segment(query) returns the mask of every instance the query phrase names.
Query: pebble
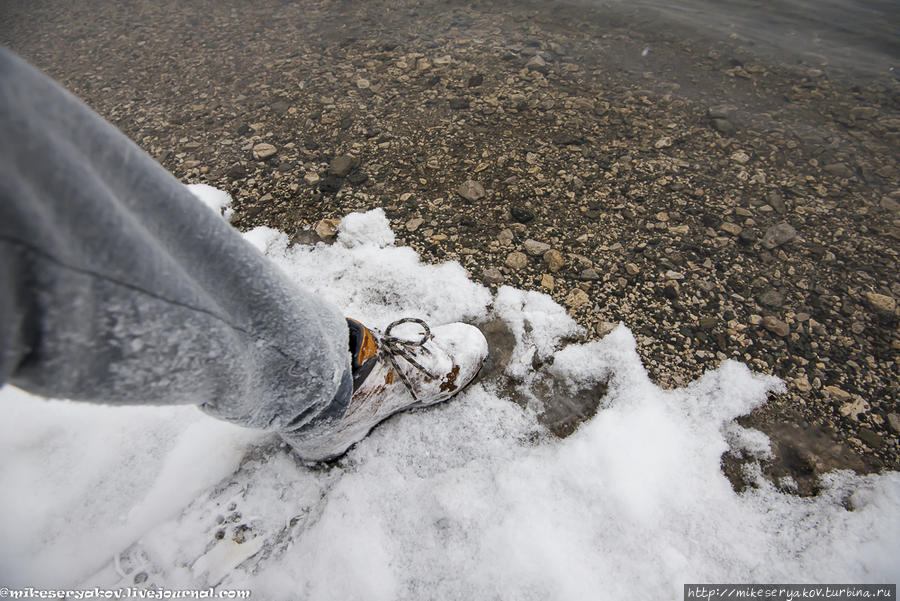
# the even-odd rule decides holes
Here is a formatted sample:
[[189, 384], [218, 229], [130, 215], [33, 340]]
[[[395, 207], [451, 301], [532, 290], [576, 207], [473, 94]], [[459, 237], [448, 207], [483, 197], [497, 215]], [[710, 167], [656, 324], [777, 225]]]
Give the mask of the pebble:
[[859, 418], [859, 414], [867, 412], [870, 408], [869, 404], [861, 398], [857, 398], [843, 404], [839, 409], [842, 416], [849, 417], [856, 422]]
[[319, 238], [325, 241], [331, 240], [336, 237], [338, 231], [338, 227], [340, 223], [340, 219], [321, 219], [315, 227], [315, 231]]
[[779, 308], [783, 305], [784, 299], [784, 295], [773, 289], [764, 292], [758, 297], [757, 301], [761, 305], [773, 308]]
[[526, 255], [522, 252], [514, 251], [508, 255], [504, 263], [511, 268], [518, 270], [524, 268], [528, 263], [528, 259]]
[[675, 281], [683, 280], [686, 276], [681, 272], [673, 270], [667, 270], [664, 275], [665, 279]]
[[569, 294], [564, 301], [567, 306], [573, 309], [576, 309], [590, 303], [590, 296], [583, 290], [579, 288], [574, 288]]
[[866, 292], [866, 298], [869, 305], [876, 313], [886, 316], [892, 316], [896, 309], [896, 300], [892, 297], [872, 292]]
[[627, 263], [625, 266], [625, 270], [627, 274], [631, 276], [635, 276], [640, 273], [640, 269], [636, 264], [632, 263]]
[[565, 259], [561, 252], [554, 249], [550, 249], [545, 252], [543, 256], [544, 260], [547, 264], [551, 272], [556, 273], [565, 265]]
[[547, 63], [539, 54], [535, 54], [526, 64], [526, 68], [546, 74], [549, 70]]
[[822, 169], [828, 173], [835, 176], [848, 179], [854, 176], [855, 174], [845, 163], [834, 163], [824, 166]]
[[742, 229], [738, 235], [739, 241], [743, 244], [747, 245], [751, 245], [755, 243], [758, 236], [755, 230], [749, 229]]
[[523, 247], [526, 253], [532, 256], [541, 256], [549, 250], [551, 249], [550, 245], [533, 239], [528, 239], [523, 243]]
[[358, 78], [355, 83], [358, 89], [367, 89], [371, 86], [370, 81], [364, 78]]
[[725, 232], [735, 236], [739, 235], [742, 232], [743, 228], [736, 224], [729, 222], [722, 222], [719, 227], [719, 229]]
[[853, 397], [850, 393], [836, 386], [831, 385], [824, 387], [823, 391], [825, 395], [835, 400], [842, 402], [847, 402]]
[[487, 267], [483, 272], [483, 279], [487, 284], [492, 285], [498, 285], [504, 283], [504, 277], [502, 273], [495, 267]]
[[725, 135], [731, 135], [736, 132], [736, 128], [732, 122], [727, 119], [723, 118], [713, 118], [712, 121], [713, 128], [719, 132]]
[[654, 145], [655, 149], [661, 149], [669, 147], [672, 145], [673, 141], [671, 137], [663, 137], [656, 141]]
[[579, 277], [583, 280], [595, 281], [600, 279], [599, 273], [593, 268], [587, 268], [581, 272]]
[[252, 150], [253, 156], [258, 160], [265, 160], [273, 156], [277, 153], [277, 149], [274, 145], [267, 143], [257, 143]]
[[712, 317], [706, 317], [700, 319], [698, 323], [700, 328], [707, 331], [715, 328], [719, 323], [718, 318]]
[[731, 159], [736, 162], [740, 164], [747, 164], [750, 160], [750, 156], [746, 152], [742, 151], [737, 151], [731, 155]]
[[762, 319], [762, 325], [765, 329], [778, 336], [783, 337], [787, 336], [790, 332], [788, 324], [772, 316], [767, 316]]
[[238, 163], [229, 168], [227, 173], [228, 177], [232, 179], [240, 179], [247, 176], [247, 171], [245, 167], [239, 163]]
[[413, 218], [408, 221], [405, 226], [409, 232], [414, 232], [424, 223], [424, 219], [420, 218]]
[[772, 190], [767, 193], [766, 200], [768, 203], [777, 213], [782, 214], [786, 213], [787, 208], [784, 202], [782, 194], [776, 190]]
[[896, 433], [900, 434], [900, 416], [896, 413], [889, 413], [887, 416], [887, 421], [889, 425]]
[[762, 243], [765, 248], [771, 250], [792, 240], [796, 237], [797, 233], [795, 229], [789, 224], [785, 222], [780, 222], [767, 230], [763, 238]]
[[342, 155], [334, 158], [331, 162], [328, 169], [329, 174], [339, 177], [346, 177], [357, 164], [356, 159], [347, 155]]
[[485, 190], [481, 184], [473, 180], [466, 180], [457, 189], [458, 194], [465, 199], [473, 202], [485, 197]]
[[872, 430], [862, 426], [859, 430], [859, 438], [863, 440], [866, 444], [872, 448], [880, 448], [884, 443], [883, 437]]
[[319, 175], [313, 172], [310, 172], [305, 174], [303, 179], [306, 184], [313, 186], [319, 183], [321, 178], [320, 179]]
[[510, 210], [511, 217], [516, 221], [520, 223], [528, 223], [534, 219], [534, 213], [530, 210], [524, 207], [512, 206]]
[[542, 274], [541, 281], [541, 286], [549, 291], [553, 291], [555, 287], [555, 280], [552, 275], [544, 273], [546, 274]]

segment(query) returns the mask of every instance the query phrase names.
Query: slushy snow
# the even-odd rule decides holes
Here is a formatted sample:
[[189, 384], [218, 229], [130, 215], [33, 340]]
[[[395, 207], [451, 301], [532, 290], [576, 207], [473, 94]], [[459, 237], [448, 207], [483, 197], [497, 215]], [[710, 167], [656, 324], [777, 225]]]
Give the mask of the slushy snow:
[[[37, 587], [154, 586], [169, 588], [253, 589], [253, 599], [680, 599], [684, 582], [896, 583], [900, 574], [900, 473], [860, 476], [847, 472], [830, 473], [818, 498], [799, 498], [780, 492], [759, 477], [759, 487], [737, 495], [720, 469], [720, 455], [730, 448], [761, 457], [769, 451], [767, 438], [734, 422], [783, 387], [779, 381], [729, 360], [686, 387], [666, 392], [653, 384], [641, 363], [632, 333], [622, 324], [602, 340], [565, 346], [561, 342], [579, 328], [549, 296], [504, 287], [495, 295], [470, 279], [460, 264], [424, 265], [410, 248], [397, 247], [382, 210], [345, 217], [335, 245], [288, 246], [286, 235], [261, 227], [245, 235], [292, 278], [341, 307], [345, 313], [378, 328], [407, 315], [432, 322], [503, 320], [517, 339], [507, 371], [524, 391], [534, 383], [532, 356], [551, 357], [556, 393], [565, 394], [608, 380], [610, 388], [596, 416], [563, 441], [547, 435], [532, 412], [508, 400], [496, 382], [483, 379], [446, 404], [391, 417], [333, 467], [310, 466], [296, 460], [277, 438], [217, 421], [191, 407], [111, 407], [38, 399], [8, 386], [0, 394], [0, 523], [6, 539], [0, 550], [0, 584]], [[193, 188], [203, 200], [211, 191]]]

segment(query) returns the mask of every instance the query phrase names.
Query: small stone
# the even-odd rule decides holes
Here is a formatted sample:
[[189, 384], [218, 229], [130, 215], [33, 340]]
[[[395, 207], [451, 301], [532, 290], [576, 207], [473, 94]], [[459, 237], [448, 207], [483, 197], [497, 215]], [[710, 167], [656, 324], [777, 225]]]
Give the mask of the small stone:
[[884, 210], [900, 215], [900, 203], [893, 199], [887, 196], [883, 196], [880, 202], [880, 207]]
[[470, 108], [470, 100], [466, 98], [451, 98], [448, 103], [450, 108], [454, 110], [462, 110]]
[[324, 241], [333, 240], [336, 236], [338, 231], [338, 227], [340, 223], [340, 219], [323, 219], [316, 225], [315, 230], [316, 234]]
[[727, 105], [717, 105], [708, 107], [708, 116], [713, 119], [725, 119], [730, 117], [734, 110], [734, 107]]
[[706, 317], [699, 320], [699, 327], [703, 330], [708, 331], [713, 329], [719, 325], [719, 319], [715, 317]]
[[542, 274], [541, 281], [541, 286], [549, 291], [553, 291], [555, 286], [555, 281], [552, 275], [544, 273], [546, 274]]
[[749, 317], [749, 321], [751, 325], [755, 326], [759, 326], [762, 322], [762, 316], [761, 316], [757, 314], [751, 314]]
[[481, 86], [484, 80], [484, 76], [481, 74], [475, 74], [470, 77], [467, 82], [467, 87], [472, 88]]
[[889, 425], [896, 433], [900, 434], [900, 415], [893, 413], [889, 413], [887, 416], [887, 421]]
[[465, 199], [473, 202], [485, 197], [485, 190], [481, 184], [472, 180], [467, 180], [459, 186], [457, 190], [458, 194]]
[[288, 103], [283, 101], [277, 101], [270, 104], [270, 109], [273, 113], [278, 114], [283, 114], [287, 112], [290, 107]]
[[346, 155], [342, 155], [334, 158], [331, 162], [328, 169], [329, 174], [339, 177], [346, 177], [358, 164], [355, 158]]
[[239, 163], [238, 163], [229, 168], [227, 173], [228, 177], [233, 180], [237, 179], [241, 179], [247, 175], [247, 171], [245, 167]]
[[600, 279], [600, 274], [593, 268], [587, 268], [581, 272], [580, 276], [579, 276], [581, 280], [595, 281]]
[[854, 176], [855, 174], [845, 163], [834, 163], [825, 166], [821, 169], [832, 175], [842, 178], [848, 179]]
[[737, 151], [731, 155], [731, 159], [736, 162], [740, 164], [747, 164], [750, 160], [750, 156], [746, 152], [742, 151]]
[[574, 288], [569, 294], [564, 301], [566, 305], [572, 309], [576, 309], [590, 303], [590, 297], [585, 291], [579, 288]]
[[849, 402], [852, 397], [850, 393], [836, 386], [826, 386], [823, 390], [826, 396], [832, 399], [842, 402]]
[[502, 245], [506, 246], [512, 243], [514, 236], [512, 230], [508, 228], [504, 228], [498, 235], [498, 240]]
[[512, 206], [510, 210], [511, 217], [518, 223], [528, 223], [534, 219], [534, 213], [530, 210], [524, 207]]
[[884, 443], [883, 437], [872, 430], [862, 426], [859, 430], [859, 438], [870, 447], [876, 449], [881, 448]]
[[506, 265], [513, 269], [519, 270], [523, 268], [528, 264], [528, 260], [527, 256], [523, 253], [515, 251], [508, 255], [505, 261]]
[[409, 232], [414, 232], [424, 223], [424, 219], [420, 218], [413, 218], [408, 221], [405, 226]]
[[358, 89], [366, 89], [370, 88], [371, 83], [368, 79], [362, 78], [358, 78], [355, 83]]
[[790, 328], [785, 322], [781, 321], [774, 317], [770, 316], [767, 316], [762, 319], [762, 325], [765, 329], [778, 336], [783, 337], [787, 336], [790, 332]]
[[845, 403], [839, 408], [839, 412], [844, 416], [849, 418], [855, 421], [859, 421], [859, 415], [867, 412], [870, 408], [869, 404], [861, 398], [858, 397]]
[[784, 299], [784, 295], [773, 289], [763, 292], [757, 299], [759, 304], [765, 306], [772, 308], [779, 308], [783, 305]]
[[742, 232], [743, 228], [736, 224], [729, 222], [722, 222], [718, 228], [723, 231], [732, 235], [737, 236]]
[[681, 272], [673, 270], [667, 270], [664, 275], [666, 280], [677, 281], [683, 280], [686, 276]]
[[811, 386], [807, 374], [803, 374], [792, 381], [793, 386], [798, 392], [805, 393], [811, 391]]
[[362, 171], [357, 169], [349, 174], [347, 180], [350, 184], [355, 185], [359, 185], [363, 184], [368, 181], [369, 177], [367, 174]]
[[653, 144], [656, 149], [661, 149], [669, 147], [672, 145], [673, 141], [671, 137], [662, 137]]
[[253, 156], [258, 160], [265, 160], [273, 156], [277, 153], [277, 148], [271, 144], [267, 143], [257, 143], [252, 150]]
[[525, 64], [526, 68], [546, 74], [550, 70], [545, 60], [538, 54], [536, 54]]
[[766, 232], [763, 238], [762, 243], [765, 248], [771, 250], [792, 240], [796, 237], [797, 233], [795, 229], [789, 224], [785, 222], [781, 222], [769, 228]]
[[640, 269], [636, 264], [632, 263], [627, 263], [625, 266], [625, 270], [627, 274], [631, 276], [635, 276], [640, 273]]
[[677, 299], [680, 292], [680, 287], [677, 281], [669, 280], [664, 285], [662, 291], [663, 296], [667, 299], [673, 301]]
[[309, 172], [304, 175], [304, 182], [309, 185], [313, 186], [319, 183], [321, 179], [317, 173], [313, 172]]
[[562, 253], [554, 249], [550, 249], [545, 252], [543, 256], [544, 260], [548, 265], [551, 272], [556, 273], [565, 265], [565, 259]]
[[892, 316], [896, 309], [896, 300], [892, 297], [872, 292], [866, 292], [866, 298], [869, 306], [877, 313], [884, 316]]
[[771, 207], [779, 214], [784, 214], [788, 210], [784, 202], [782, 194], [776, 190], [772, 190], [767, 193], [766, 200]]
[[714, 129], [721, 133], [725, 135], [731, 135], [736, 132], [736, 128], [732, 122], [727, 119], [723, 118], [713, 118], [712, 121], [712, 125]]
[[497, 268], [493, 267], [488, 267], [483, 272], [483, 281], [490, 285], [501, 285], [504, 281], [504, 277], [502, 273]]
[[549, 244], [548, 244], [531, 239], [527, 239], [523, 244], [524, 249], [526, 253], [532, 256], [541, 256], [551, 248]]
[[758, 236], [756, 231], [751, 229], [742, 229], [738, 235], [738, 238], [741, 243], [749, 246], [754, 244], [757, 240]]
[[326, 194], [336, 194], [344, 184], [344, 178], [330, 173], [328, 173], [324, 179], [319, 182], [319, 190]]

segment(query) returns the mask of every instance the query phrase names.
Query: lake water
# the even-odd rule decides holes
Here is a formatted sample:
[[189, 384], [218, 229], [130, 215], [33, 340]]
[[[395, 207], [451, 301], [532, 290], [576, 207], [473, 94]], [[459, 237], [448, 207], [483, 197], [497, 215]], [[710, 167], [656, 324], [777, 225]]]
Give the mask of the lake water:
[[620, 8], [653, 20], [661, 26], [683, 27], [715, 39], [729, 39], [760, 54], [786, 62], [838, 67], [862, 74], [896, 73], [894, 67], [900, 67], [900, 1], [896, 0], [607, 0], [566, 0], [562, 4]]

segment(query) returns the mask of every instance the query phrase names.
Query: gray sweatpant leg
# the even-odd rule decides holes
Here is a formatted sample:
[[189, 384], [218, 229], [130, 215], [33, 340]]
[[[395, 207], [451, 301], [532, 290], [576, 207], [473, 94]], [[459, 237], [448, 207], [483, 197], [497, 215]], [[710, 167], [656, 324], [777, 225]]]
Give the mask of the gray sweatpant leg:
[[135, 144], [43, 74], [0, 45], [0, 386], [7, 382], [41, 396], [117, 404], [197, 404], [211, 414], [241, 425], [280, 431], [288, 437], [322, 436], [343, 412], [352, 392], [346, 323], [340, 310], [292, 284], [276, 267]]

